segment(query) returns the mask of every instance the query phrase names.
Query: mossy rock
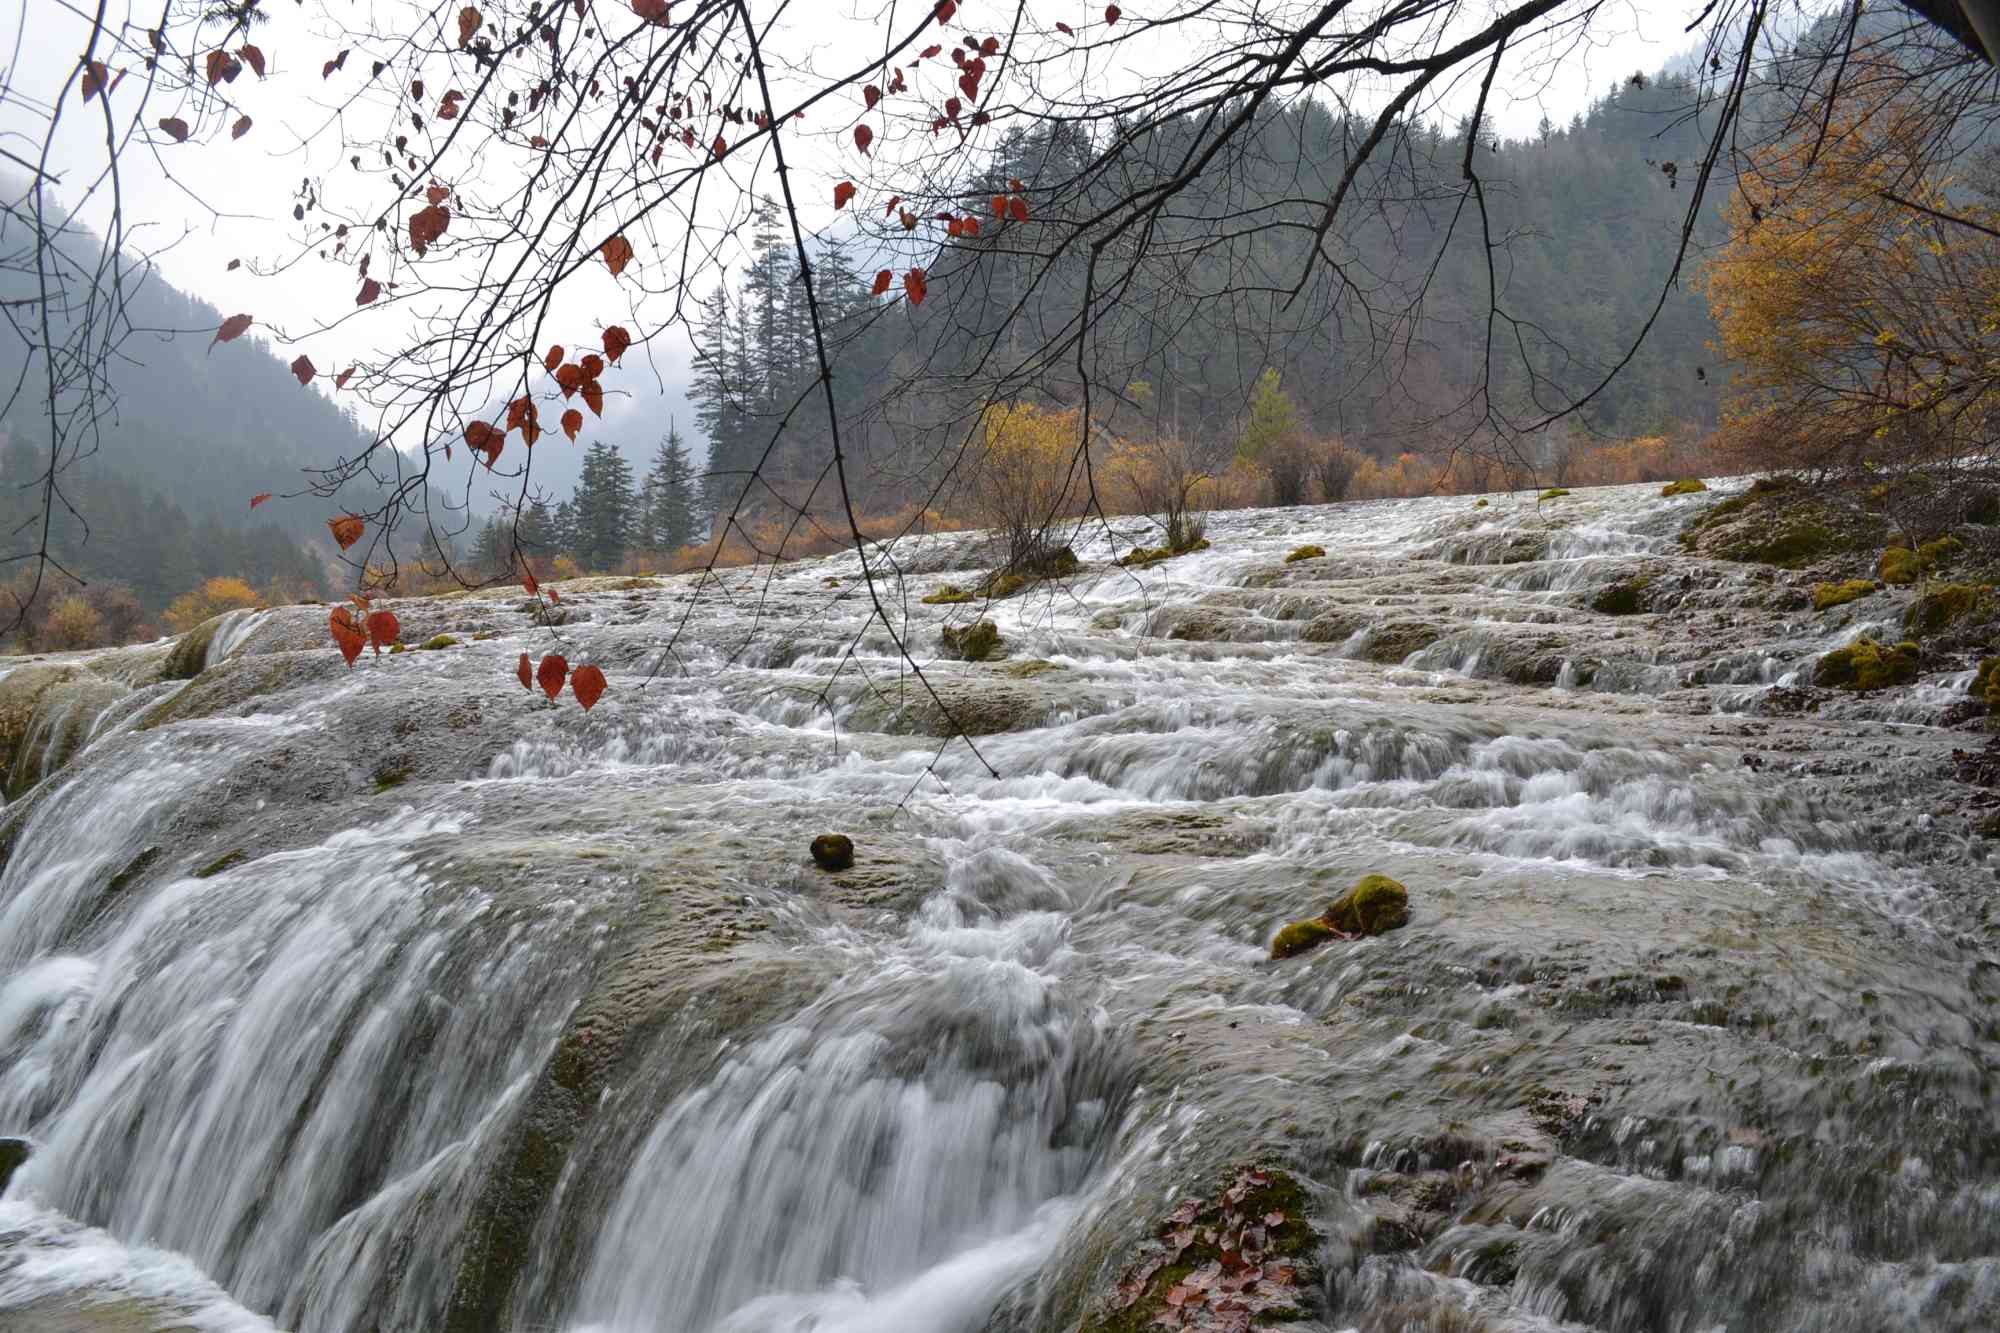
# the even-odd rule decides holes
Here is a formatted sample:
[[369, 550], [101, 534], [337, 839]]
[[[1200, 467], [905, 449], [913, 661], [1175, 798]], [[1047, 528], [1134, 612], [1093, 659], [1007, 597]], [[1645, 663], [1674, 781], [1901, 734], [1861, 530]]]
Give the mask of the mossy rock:
[[1812, 596], [1814, 609], [1822, 611], [1852, 602], [1873, 594], [1877, 588], [1875, 581], [1864, 579], [1855, 579], [1841, 582], [1823, 582], [1815, 584]]
[[[1322, 1240], [1311, 1222], [1311, 1197], [1296, 1177], [1274, 1166], [1239, 1166], [1211, 1197], [1186, 1199], [1157, 1226], [1154, 1236], [1121, 1274], [1114, 1289], [1098, 1300], [1082, 1321], [1077, 1333], [1147, 1333], [1159, 1329], [1256, 1329], [1313, 1317], [1322, 1285], [1317, 1258]], [[1209, 1309], [1210, 1298], [1227, 1290], [1239, 1312], [1258, 1311], [1256, 1323], [1241, 1321]]]
[[1027, 679], [1051, 673], [1067, 671], [1068, 667], [1043, 659], [1029, 659], [1003, 665], [997, 669], [1001, 674], [1017, 679]]
[[820, 869], [831, 873], [847, 870], [854, 865], [854, 848], [851, 838], [842, 834], [823, 834], [814, 838], [809, 848], [812, 859]]
[[1542, 501], [1547, 501], [1571, 495], [1570, 489], [1559, 487], [1552, 487], [1542, 492], [1538, 498]]
[[977, 595], [983, 595], [995, 600], [1004, 599], [1016, 595], [1030, 586], [1031, 581], [1027, 576], [1016, 573], [1003, 573], [990, 576], [986, 582], [982, 584]]
[[1002, 640], [996, 625], [992, 621], [983, 619], [969, 626], [957, 628], [947, 625], [940, 630], [941, 647], [948, 656], [968, 662], [983, 662], [998, 649]]
[[212, 861], [193, 871], [191, 877], [197, 879], [207, 879], [216, 876], [249, 859], [247, 852], [240, 848], [231, 850]]
[[1602, 614], [1618, 616], [1635, 614], [1645, 610], [1643, 594], [1652, 582], [1650, 575], [1640, 575], [1614, 583], [1603, 589], [1592, 599], [1591, 609]]
[[1368, 874], [1317, 918], [1286, 924], [1272, 941], [1271, 958], [1288, 958], [1307, 951], [1331, 939], [1378, 935], [1405, 926], [1409, 918], [1407, 889], [1401, 883], [1382, 874]]
[[1474, 505], [1475, 509], [1488, 507], [1490, 502], [1485, 498], [1480, 498]]
[[1981, 700], [1991, 709], [2000, 709], [2000, 658], [1989, 658], [1982, 662], [1969, 691], [1973, 697]]
[[1900, 586], [1915, 583], [1922, 571], [1916, 553], [1905, 547], [1893, 546], [1883, 550], [1878, 561], [1878, 573], [1880, 580], [1886, 584]]
[[1287, 555], [1285, 563], [1293, 563], [1307, 560], [1323, 558], [1326, 554], [1323, 548], [1315, 544], [1306, 544], [1297, 548]]
[[1917, 550], [1919, 566], [1927, 574], [1947, 564], [1965, 548], [1963, 542], [1955, 536], [1948, 534], [1928, 542], [1922, 543]]
[[1210, 549], [1210, 543], [1204, 536], [1185, 546], [1152, 548], [1134, 547], [1126, 556], [1119, 559], [1116, 564], [1125, 568], [1145, 567], [1184, 555]]
[[1414, 653], [1430, 646], [1443, 637], [1440, 628], [1432, 623], [1417, 621], [1393, 621], [1370, 627], [1361, 649], [1361, 654], [1366, 660], [1383, 665], [1398, 665]]
[[945, 605], [969, 603], [977, 600], [976, 595], [953, 584], [945, 584], [930, 594], [925, 596], [921, 600], [924, 605]]
[[1661, 493], [1662, 497], [1670, 497], [1705, 492], [1709, 489], [1705, 481], [1698, 478], [1687, 478], [1667, 484], [1663, 487]]
[[17, 667], [0, 679], [0, 772], [9, 802], [66, 764], [85, 743], [99, 714], [130, 693], [123, 685], [75, 665], [36, 665]]
[[210, 645], [224, 618], [216, 615], [182, 634], [168, 655], [162, 674], [165, 680], [190, 680], [205, 668]]
[[458, 646], [460, 642], [458, 638], [448, 633], [439, 633], [421, 645], [421, 651], [437, 651]]
[[1862, 638], [1820, 657], [1814, 672], [1814, 685], [1824, 688], [1836, 688], [1854, 692], [1866, 692], [1908, 683], [1916, 678], [1921, 663], [1918, 644], [1907, 642], [1892, 646], [1884, 646], [1871, 639]]
[[1992, 589], [1988, 586], [1976, 586], [1965, 584], [1942, 584], [1932, 586], [1910, 606], [1905, 618], [1906, 629], [1913, 634], [1928, 634], [1935, 633], [1960, 620], [1990, 606]]

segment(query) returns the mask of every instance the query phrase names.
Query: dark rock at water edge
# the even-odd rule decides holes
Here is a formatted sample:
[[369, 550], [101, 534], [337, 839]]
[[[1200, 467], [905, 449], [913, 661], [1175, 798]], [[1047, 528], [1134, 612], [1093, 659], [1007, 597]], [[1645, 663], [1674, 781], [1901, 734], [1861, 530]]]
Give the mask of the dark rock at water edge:
[[815, 864], [824, 871], [837, 872], [851, 868], [854, 863], [854, 851], [851, 839], [843, 834], [827, 834], [816, 837], [811, 844], [810, 850]]

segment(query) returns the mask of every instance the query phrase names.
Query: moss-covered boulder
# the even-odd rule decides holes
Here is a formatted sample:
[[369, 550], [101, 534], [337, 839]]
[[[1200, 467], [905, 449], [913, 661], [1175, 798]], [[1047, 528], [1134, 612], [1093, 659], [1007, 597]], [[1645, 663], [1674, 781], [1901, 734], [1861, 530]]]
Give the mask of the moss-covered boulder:
[[1310, 1220], [1311, 1198], [1296, 1178], [1274, 1166], [1242, 1166], [1212, 1197], [1186, 1199], [1159, 1224], [1153, 1237], [1123, 1270], [1114, 1289], [1097, 1302], [1081, 1323], [1080, 1333], [1147, 1333], [1151, 1330], [1251, 1330], [1313, 1317], [1321, 1284], [1316, 1262], [1321, 1240]]
[[426, 641], [420, 646], [420, 651], [438, 651], [458, 646], [460, 642], [458, 638], [448, 633], [439, 633]]
[[923, 604], [932, 605], [944, 605], [969, 603], [976, 600], [975, 594], [952, 584], [947, 583], [921, 599]]
[[854, 848], [851, 838], [842, 834], [824, 834], [815, 837], [810, 845], [810, 853], [815, 864], [822, 870], [830, 872], [845, 871], [854, 865]]
[[1815, 665], [1814, 684], [1822, 688], [1836, 688], [1854, 692], [1866, 692], [1908, 683], [1916, 678], [1920, 665], [1920, 651], [1917, 644], [1909, 641], [1889, 647], [1866, 637], [1826, 654]]
[[943, 626], [940, 632], [940, 644], [946, 655], [956, 659], [971, 662], [984, 661], [998, 649], [1002, 640], [996, 625], [992, 621], [983, 619], [964, 627]]
[[1649, 575], [1640, 575], [1613, 583], [1597, 593], [1590, 604], [1593, 610], [1602, 614], [1618, 616], [1636, 614], [1646, 609], [1643, 596], [1652, 581]]
[[1542, 501], [1547, 501], [1571, 495], [1571, 491], [1566, 488], [1558, 487], [1553, 487], [1545, 490], [1537, 497]]
[[1300, 546], [1288, 554], [1286, 558], [1286, 563], [1292, 563], [1324, 557], [1326, 553], [1323, 548], [1315, 544], [1306, 544]]
[[1669, 483], [1662, 488], [1661, 495], [1667, 497], [1706, 492], [1709, 488], [1705, 482], [1698, 478], [1686, 478]]
[[1115, 562], [1118, 566], [1127, 568], [1146, 567], [1184, 555], [1210, 549], [1210, 543], [1204, 536], [1178, 548], [1165, 546], [1156, 548], [1136, 547]]
[[1474, 509], [1489, 507], [1490, 502], [1488, 499], [1482, 497], [1475, 502]]
[[1992, 599], [1991, 587], [1965, 584], [1939, 584], [1932, 586], [1911, 605], [1905, 616], [1905, 628], [1912, 634], [1933, 634], [1964, 618], [1989, 607]]
[[1852, 602], [1873, 594], [1878, 587], [1874, 581], [1866, 579], [1853, 579], [1840, 582], [1822, 582], [1814, 585], [1812, 596], [1814, 610], [1825, 610]]
[[1982, 701], [1991, 709], [2000, 709], [2000, 658], [1989, 658], [1981, 663], [1969, 690], [1973, 697]]
[[1409, 920], [1407, 888], [1399, 882], [1382, 874], [1370, 874], [1363, 877], [1319, 917], [1287, 924], [1276, 934], [1271, 947], [1271, 958], [1280, 959], [1296, 956], [1332, 939], [1376, 935], [1405, 926]]

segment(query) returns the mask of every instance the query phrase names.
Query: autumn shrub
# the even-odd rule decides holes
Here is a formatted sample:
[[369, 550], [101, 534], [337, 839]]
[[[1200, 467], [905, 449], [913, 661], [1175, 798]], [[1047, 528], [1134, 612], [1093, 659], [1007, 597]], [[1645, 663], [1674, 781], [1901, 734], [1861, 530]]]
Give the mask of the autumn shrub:
[[39, 647], [46, 651], [71, 651], [97, 647], [106, 642], [103, 618], [83, 595], [70, 593], [57, 599], [51, 607], [41, 630]]
[[1157, 515], [1164, 526], [1164, 547], [1170, 551], [1184, 551], [1202, 538], [1206, 525], [1202, 514], [1203, 502], [1214, 494], [1215, 452], [1180, 435], [1165, 435], [1150, 439], [1121, 441], [1112, 450], [1104, 465], [1106, 507], [1114, 512]]
[[243, 579], [231, 576], [218, 576], [207, 580], [197, 588], [181, 595], [168, 606], [163, 617], [168, 628], [176, 633], [182, 633], [217, 615], [233, 610], [254, 609], [264, 604], [257, 592]]
[[1087, 495], [1080, 451], [1083, 445], [1079, 413], [1046, 411], [1025, 402], [992, 406], [983, 415], [974, 435], [972, 456], [977, 480], [973, 492], [973, 510], [984, 526], [994, 529], [1006, 545], [1005, 569], [1032, 570], [1047, 566], [1066, 544], [1056, 530], [1062, 521], [1082, 514]]
[[1314, 447], [1311, 468], [1320, 499], [1328, 503], [1336, 503], [1346, 500], [1365, 456], [1338, 440], [1319, 441]]

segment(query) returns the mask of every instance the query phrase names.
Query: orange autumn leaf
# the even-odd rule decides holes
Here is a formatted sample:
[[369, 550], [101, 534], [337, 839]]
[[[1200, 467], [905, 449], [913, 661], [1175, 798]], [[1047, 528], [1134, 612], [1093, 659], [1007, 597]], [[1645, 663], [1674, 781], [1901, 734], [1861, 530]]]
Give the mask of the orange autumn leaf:
[[603, 414], [603, 392], [600, 384], [594, 378], [581, 385], [581, 391], [586, 404], [596, 416], [601, 418]]
[[517, 666], [517, 676], [525, 690], [533, 691], [533, 674], [531, 660], [528, 654], [524, 652], [520, 654]]
[[836, 210], [844, 209], [857, 193], [857, 187], [850, 182], [842, 181], [835, 186], [833, 197]]
[[561, 427], [570, 440], [574, 443], [584, 424], [584, 417], [580, 410], [572, 408], [564, 412], [561, 421]]
[[927, 293], [927, 281], [925, 271], [920, 268], [912, 268], [906, 274], [904, 280], [905, 290], [913, 306], [921, 305]]
[[570, 676], [570, 685], [573, 693], [585, 711], [589, 711], [604, 692], [607, 683], [603, 671], [594, 665], [585, 665], [576, 669]]
[[543, 658], [536, 672], [536, 679], [549, 698], [553, 700], [559, 695], [567, 679], [568, 673], [568, 665], [565, 658], [558, 654], [550, 654]]
[[600, 253], [614, 277], [621, 274], [634, 257], [633, 247], [621, 234], [608, 239], [600, 248]]
[[302, 386], [308, 385], [316, 373], [316, 369], [307, 355], [302, 354], [292, 361], [289, 368]]
[[605, 356], [611, 363], [617, 363], [632, 342], [631, 334], [621, 325], [613, 325], [607, 327], [603, 332], [602, 338]]
[[339, 651], [351, 668], [367, 644], [367, 634], [345, 605], [334, 607], [329, 618], [330, 631]]
[[364, 520], [357, 516], [349, 514], [328, 520], [328, 525], [334, 538], [342, 550], [350, 548], [362, 537], [365, 527]]
[[387, 610], [378, 610], [368, 614], [365, 622], [369, 641], [378, 657], [383, 648], [394, 644], [400, 636], [400, 624], [394, 613]]
[[251, 327], [254, 318], [247, 314], [237, 314], [229, 317], [222, 323], [210, 344], [211, 350], [215, 344], [232, 341], [240, 336]]
[[251, 498], [249, 507], [253, 510], [262, 504], [272, 499], [273, 497], [272, 493], [259, 493]]

